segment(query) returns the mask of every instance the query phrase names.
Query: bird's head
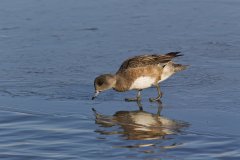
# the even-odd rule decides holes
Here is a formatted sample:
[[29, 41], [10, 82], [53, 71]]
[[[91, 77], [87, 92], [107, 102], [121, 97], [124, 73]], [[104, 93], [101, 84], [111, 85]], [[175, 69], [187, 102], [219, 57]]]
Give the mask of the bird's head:
[[94, 82], [95, 92], [94, 97], [93, 95], [92, 100], [94, 100], [99, 94], [101, 92], [105, 90], [106, 90], [110, 89], [114, 87], [116, 83], [116, 76], [111, 74], [103, 74], [105, 75], [101, 75], [95, 78]]

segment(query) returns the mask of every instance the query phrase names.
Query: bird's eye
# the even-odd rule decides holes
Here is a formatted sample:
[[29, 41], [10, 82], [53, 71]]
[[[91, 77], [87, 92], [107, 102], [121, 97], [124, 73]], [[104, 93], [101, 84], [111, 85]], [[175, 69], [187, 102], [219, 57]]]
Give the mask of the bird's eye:
[[102, 80], [98, 80], [100, 81], [97, 81], [98, 86], [99, 86], [103, 85], [104, 81]]

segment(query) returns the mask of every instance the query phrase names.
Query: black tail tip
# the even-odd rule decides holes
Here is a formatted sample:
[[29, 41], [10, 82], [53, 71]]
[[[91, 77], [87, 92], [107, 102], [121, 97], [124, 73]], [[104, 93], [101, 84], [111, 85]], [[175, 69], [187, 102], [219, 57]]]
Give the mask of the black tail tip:
[[176, 52], [170, 52], [165, 55], [167, 55], [175, 57], [183, 56], [183, 54], [179, 54], [182, 52], [178, 51]]

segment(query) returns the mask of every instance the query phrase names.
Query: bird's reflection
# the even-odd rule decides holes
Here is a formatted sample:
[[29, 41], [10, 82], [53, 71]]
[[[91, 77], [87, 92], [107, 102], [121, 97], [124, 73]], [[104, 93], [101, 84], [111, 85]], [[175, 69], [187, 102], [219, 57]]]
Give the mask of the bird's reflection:
[[94, 109], [93, 110], [95, 114], [95, 117], [96, 123], [105, 128], [106, 127], [120, 126], [122, 129], [122, 131], [112, 131], [100, 130], [96, 131], [102, 134], [121, 134], [125, 136], [127, 140], [145, 140], [162, 139], [166, 139], [166, 135], [171, 135], [176, 134], [181, 132], [181, 129], [188, 126], [189, 125], [185, 122], [173, 120], [162, 116], [160, 116], [161, 108], [162, 110], [162, 105], [161, 101], [157, 101], [158, 106], [158, 110], [157, 114], [153, 114], [142, 110], [134, 111], [120, 111], [116, 112], [113, 116], [109, 116], [103, 115], [99, 113]]

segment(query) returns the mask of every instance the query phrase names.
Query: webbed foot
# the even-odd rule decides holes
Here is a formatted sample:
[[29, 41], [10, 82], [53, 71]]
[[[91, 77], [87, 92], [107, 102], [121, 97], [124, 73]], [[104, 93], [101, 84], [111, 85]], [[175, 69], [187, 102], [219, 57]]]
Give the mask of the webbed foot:
[[162, 98], [163, 94], [161, 91], [159, 95], [157, 96], [159, 97], [153, 98], [149, 98], [149, 100], [150, 102], [154, 102], [160, 100]]

